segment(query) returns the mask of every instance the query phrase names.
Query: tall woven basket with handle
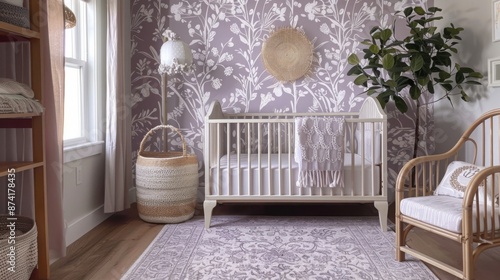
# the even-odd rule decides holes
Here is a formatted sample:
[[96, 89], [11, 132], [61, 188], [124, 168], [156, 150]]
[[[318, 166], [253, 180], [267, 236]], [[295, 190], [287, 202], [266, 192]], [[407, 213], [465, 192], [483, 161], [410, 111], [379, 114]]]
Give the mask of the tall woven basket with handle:
[[[159, 125], [149, 131], [141, 141], [136, 166], [136, 179], [137, 201], [138, 210], [140, 218], [147, 222], [158, 223], [177, 223], [185, 221], [191, 218], [194, 214], [196, 202], [196, 194], [199, 181], [198, 178], [198, 163], [196, 155], [192, 154], [187, 154], [185, 139], [178, 129], [169, 125]], [[151, 135], [158, 130], [168, 129], [174, 130], [180, 136], [182, 143], [182, 152], [165, 151], [157, 152], [149, 151], [145, 151], [145, 145]]]

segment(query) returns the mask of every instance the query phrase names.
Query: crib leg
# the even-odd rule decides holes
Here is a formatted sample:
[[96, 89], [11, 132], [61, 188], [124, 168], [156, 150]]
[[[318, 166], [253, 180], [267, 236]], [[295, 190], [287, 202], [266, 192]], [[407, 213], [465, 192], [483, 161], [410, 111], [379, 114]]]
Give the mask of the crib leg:
[[388, 202], [386, 201], [375, 201], [374, 204], [375, 208], [377, 209], [379, 214], [379, 218], [380, 224], [382, 231], [387, 231], [387, 227], [388, 209]]
[[217, 203], [217, 201], [215, 200], [205, 200], [204, 203], [204, 211], [205, 227], [207, 230], [210, 226], [211, 218], [212, 215], [212, 211], [215, 207]]

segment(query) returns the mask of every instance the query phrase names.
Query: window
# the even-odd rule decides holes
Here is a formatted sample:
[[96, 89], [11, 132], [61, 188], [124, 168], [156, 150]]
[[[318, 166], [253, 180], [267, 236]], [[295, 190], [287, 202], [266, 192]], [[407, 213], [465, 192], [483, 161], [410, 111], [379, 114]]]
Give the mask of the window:
[[102, 7], [105, 1], [93, 0], [64, 0], [65, 5], [72, 10], [76, 18], [76, 26], [65, 30], [65, 73], [64, 130], [63, 140], [66, 152], [79, 147], [91, 145], [97, 143], [102, 143], [103, 136], [98, 120], [102, 120], [105, 90], [104, 81], [105, 42], [105, 19]]

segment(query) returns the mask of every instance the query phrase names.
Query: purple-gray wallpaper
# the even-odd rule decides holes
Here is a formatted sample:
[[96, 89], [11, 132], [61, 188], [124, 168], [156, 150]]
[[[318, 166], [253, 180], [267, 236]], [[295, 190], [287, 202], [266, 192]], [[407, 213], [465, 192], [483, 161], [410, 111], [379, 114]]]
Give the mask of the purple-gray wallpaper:
[[[203, 150], [204, 116], [211, 101], [219, 100], [227, 112], [325, 112], [356, 111], [366, 96], [360, 94], [363, 90], [353, 84], [353, 78], [346, 75], [348, 68], [347, 58], [353, 52], [359, 51], [361, 41], [367, 37], [370, 29], [375, 25], [386, 27], [394, 22], [394, 10], [400, 10], [410, 5], [423, 5], [432, 1], [416, 0], [386, 1], [382, 0], [218, 0], [173, 0], [169, 1], [151, 0], [131, 0], [132, 26], [132, 133], [134, 163], [140, 141], [149, 130], [161, 122], [161, 96], [160, 77], [158, 73], [159, 51], [163, 42], [162, 33], [168, 27], [178, 34], [183, 41], [188, 43], [193, 53], [195, 68], [191, 74], [177, 74], [168, 77], [168, 123], [180, 128], [186, 139], [191, 150], [197, 154], [200, 162], [200, 176], [203, 176]], [[273, 30], [280, 27], [292, 27], [302, 30], [314, 47], [314, 56], [311, 69], [305, 77], [290, 83], [280, 83], [266, 71], [261, 58], [262, 44]], [[386, 111], [390, 117], [388, 147], [390, 188], [401, 166], [411, 158], [414, 123], [414, 114], [401, 115], [395, 109], [388, 107]], [[432, 107], [424, 109], [420, 130], [424, 136], [420, 146], [422, 153], [433, 153], [433, 134]], [[179, 138], [171, 134], [169, 141], [173, 147], [178, 145]]]

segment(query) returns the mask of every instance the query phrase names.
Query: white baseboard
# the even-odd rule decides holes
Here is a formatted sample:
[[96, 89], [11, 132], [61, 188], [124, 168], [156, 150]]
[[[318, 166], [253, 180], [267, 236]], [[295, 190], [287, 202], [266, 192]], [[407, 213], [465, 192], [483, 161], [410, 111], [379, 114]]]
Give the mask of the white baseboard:
[[111, 213], [104, 213], [104, 205], [101, 206], [77, 220], [68, 225], [66, 232], [66, 246], [68, 246], [108, 218], [113, 214]]

